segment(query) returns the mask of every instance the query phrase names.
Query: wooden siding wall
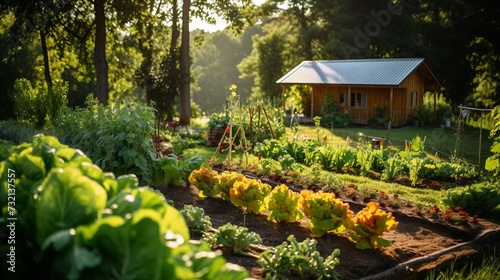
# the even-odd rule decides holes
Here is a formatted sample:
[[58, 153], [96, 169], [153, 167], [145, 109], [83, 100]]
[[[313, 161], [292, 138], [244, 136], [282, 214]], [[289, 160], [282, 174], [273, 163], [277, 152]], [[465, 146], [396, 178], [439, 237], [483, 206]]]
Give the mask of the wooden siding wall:
[[[406, 101], [405, 108], [407, 108], [411, 114], [415, 113], [418, 108], [423, 106], [423, 98], [425, 91], [425, 83], [421, 76], [419, 75], [417, 71], [413, 71], [398, 87], [406, 89], [406, 95], [407, 100]], [[418, 92], [417, 106], [411, 109], [411, 93], [415, 91]]]
[[[397, 87], [392, 87], [392, 107], [391, 104], [391, 87], [379, 86], [372, 87], [354, 86], [350, 86], [350, 92], [361, 93], [366, 93], [366, 107], [351, 107], [350, 96], [347, 96], [349, 86], [323, 85], [312, 85], [311, 106], [311, 118], [320, 115], [325, 97], [329, 95], [338, 103], [341, 95], [346, 96], [345, 104], [345, 110], [350, 113], [351, 118], [354, 123], [366, 124], [371, 116], [375, 116], [375, 110], [376, 106], [385, 106], [385, 117], [391, 117], [393, 126], [398, 126], [405, 125], [408, 121], [408, 117], [423, 105], [424, 85], [424, 81], [417, 72], [413, 72]], [[418, 92], [417, 103], [413, 109], [411, 106], [411, 92]]]

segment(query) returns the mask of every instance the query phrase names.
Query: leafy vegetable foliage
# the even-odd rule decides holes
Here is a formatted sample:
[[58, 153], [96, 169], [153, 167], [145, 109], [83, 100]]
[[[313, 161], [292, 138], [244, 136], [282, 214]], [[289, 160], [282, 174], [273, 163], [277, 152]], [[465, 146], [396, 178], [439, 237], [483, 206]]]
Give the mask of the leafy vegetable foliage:
[[383, 247], [387, 247], [391, 245], [390, 241], [382, 238], [383, 233], [397, 228], [398, 224], [390, 212], [388, 213], [380, 209], [378, 204], [374, 202], [369, 202], [365, 208], [356, 214], [356, 215], [351, 221], [348, 227], [350, 236], [356, 243], [356, 248], [361, 249], [369, 249]]
[[257, 214], [263, 211], [265, 208], [264, 198], [271, 192], [271, 187], [267, 184], [263, 183], [259, 180], [245, 178], [244, 180], [235, 182], [230, 190], [230, 200], [233, 204], [237, 206], [241, 206], [245, 208], [245, 212], [249, 212]]
[[451, 209], [454, 209], [459, 206], [462, 209], [472, 214], [476, 214], [485, 217], [497, 219], [500, 212], [500, 185], [484, 182], [482, 183], [474, 184], [470, 186], [454, 188], [447, 191], [443, 203]]
[[206, 215], [203, 208], [198, 207], [191, 205], [185, 205], [183, 209], [179, 211], [183, 216], [186, 221], [191, 233], [196, 233], [200, 234], [209, 230], [212, 228], [212, 225], [210, 217]]
[[310, 226], [311, 230], [316, 237], [322, 236], [329, 231], [341, 232], [345, 230], [347, 222], [353, 214], [349, 209], [349, 205], [334, 197], [336, 196], [332, 193], [319, 192], [315, 193], [304, 189], [301, 193], [303, 198], [302, 202], [302, 206], [305, 216], [310, 218]]
[[[136, 175], [123, 175], [117, 178], [111, 173], [105, 173], [80, 151], [61, 144], [55, 137], [35, 136], [32, 142], [5, 149], [12, 152], [0, 165], [0, 199], [2, 207], [0, 222], [1, 234], [7, 234], [7, 218], [16, 218], [16, 237], [24, 241], [16, 245], [16, 268], [29, 267], [30, 273], [44, 279], [198, 279], [244, 279], [248, 274], [244, 269], [233, 265], [229, 266], [220, 254], [211, 252], [209, 248], [203, 245], [190, 243], [189, 230], [181, 213], [167, 203], [163, 196], [147, 188], [140, 188]], [[6, 252], [11, 244], [0, 244], [0, 251]], [[29, 278], [22, 269], [16, 272], [20, 278]], [[15, 194], [15, 204], [10, 198]]]
[[263, 269], [263, 272], [267, 274], [265, 279], [288, 279], [291, 275], [305, 279], [337, 279], [338, 277], [334, 270], [341, 261], [337, 258], [340, 254], [340, 249], [335, 249], [325, 260], [316, 249], [317, 240], [308, 238], [301, 242], [298, 242], [293, 235], [290, 235], [285, 242], [275, 247], [270, 248], [259, 255], [258, 262]]
[[218, 180], [218, 171], [213, 170], [209, 167], [202, 166], [197, 170], [193, 170], [188, 177], [188, 181], [197, 188], [200, 190], [199, 194], [201, 197], [205, 197], [209, 196], [210, 197], [218, 195], [215, 189], [215, 185]]
[[260, 236], [256, 233], [251, 231], [246, 227], [239, 226], [228, 223], [224, 225], [219, 227], [215, 233], [206, 233], [203, 239], [207, 241], [213, 246], [217, 246], [221, 245], [228, 248], [232, 248], [234, 253], [247, 256], [254, 256], [247, 252], [246, 251], [253, 245], [262, 244], [262, 240]]
[[268, 220], [292, 222], [296, 222], [304, 217], [304, 215], [300, 209], [300, 203], [301, 195], [289, 189], [286, 185], [282, 184], [282, 185], [277, 186], [271, 191], [270, 195], [265, 198], [266, 208], [271, 211], [270, 215], [268, 216]]

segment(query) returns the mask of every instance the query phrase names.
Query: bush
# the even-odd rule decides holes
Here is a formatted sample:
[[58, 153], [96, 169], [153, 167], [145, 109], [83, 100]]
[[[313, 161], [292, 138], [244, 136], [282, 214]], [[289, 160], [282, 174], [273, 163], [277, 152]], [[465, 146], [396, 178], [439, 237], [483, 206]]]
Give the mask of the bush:
[[17, 121], [10, 120], [6, 121], [0, 121], [0, 138], [11, 142], [15, 144], [20, 144], [26, 142], [31, 142], [33, 136], [38, 133], [35, 128], [31, 125], [27, 123]]
[[68, 87], [67, 83], [62, 85], [54, 85], [52, 89], [42, 88], [33, 88], [28, 80], [24, 79], [18, 79], [15, 83], [12, 98], [13, 98], [15, 110], [18, 120], [34, 123], [37, 128], [42, 128], [48, 119], [53, 123], [67, 103], [67, 97]]
[[324, 101], [321, 113], [321, 125], [324, 127], [330, 127], [332, 126], [338, 128], [344, 128], [348, 127], [351, 120], [348, 114], [342, 114], [340, 111], [340, 106], [331, 96], [327, 95]]
[[80, 149], [104, 170], [120, 175], [130, 173], [134, 173], [140, 178], [141, 184], [150, 184], [152, 180], [152, 173], [155, 167], [155, 151], [153, 147], [151, 135], [154, 129], [154, 108], [138, 103], [116, 101], [105, 107], [97, 102], [88, 102], [88, 107], [73, 110], [67, 109], [54, 126], [54, 134], [64, 143]]

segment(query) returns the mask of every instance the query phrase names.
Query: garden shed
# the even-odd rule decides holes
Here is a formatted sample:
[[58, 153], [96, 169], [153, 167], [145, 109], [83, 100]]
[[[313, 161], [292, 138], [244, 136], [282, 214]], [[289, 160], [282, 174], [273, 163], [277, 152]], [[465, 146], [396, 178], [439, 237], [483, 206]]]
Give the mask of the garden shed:
[[349, 113], [352, 123], [367, 124], [369, 119], [380, 114], [386, 121], [390, 120], [393, 126], [401, 126], [407, 124], [411, 115], [415, 113], [423, 104], [423, 96], [425, 92], [436, 92], [440, 87], [439, 82], [425, 63], [423, 58], [387, 58], [385, 59], [363, 59], [316, 61], [304, 61], [279, 79], [276, 83], [282, 85], [282, 92], [283, 106], [285, 101], [287, 88], [294, 85], [306, 85], [310, 90], [310, 99], [304, 111], [305, 116], [311, 118], [315, 116], [320, 116], [324, 101], [327, 96], [338, 102], [341, 111]]

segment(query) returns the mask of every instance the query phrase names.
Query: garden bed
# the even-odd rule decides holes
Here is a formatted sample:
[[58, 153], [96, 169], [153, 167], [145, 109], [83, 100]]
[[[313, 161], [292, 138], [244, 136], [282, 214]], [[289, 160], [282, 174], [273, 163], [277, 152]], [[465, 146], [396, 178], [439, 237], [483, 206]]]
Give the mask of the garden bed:
[[[446, 265], [458, 258], [475, 256], [480, 252], [496, 243], [500, 242], [500, 227], [496, 224], [479, 219], [476, 223], [466, 223], [458, 225], [454, 225], [438, 220], [434, 220], [416, 215], [414, 209], [406, 209], [402, 207], [395, 211], [391, 209], [385, 209], [391, 211], [399, 223], [397, 230], [385, 234], [384, 238], [392, 241], [393, 245], [387, 248], [372, 250], [362, 250], [356, 249], [354, 244], [348, 240], [347, 236], [328, 234], [317, 239], [318, 243], [317, 248], [323, 256], [328, 256], [336, 248], [340, 249], [340, 264], [335, 269], [343, 279], [381, 279], [402, 277], [406, 278], [411, 277], [416, 278], [431, 269]], [[231, 202], [215, 198], [199, 198], [197, 189], [193, 186], [187, 187], [170, 187], [162, 185], [159, 190], [169, 199], [174, 200], [174, 206], [181, 210], [186, 203], [203, 208], [210, 218], [215, 228], [228, 223], [242, 226], [244, 217], [241, 209], [235, 206]], [[267, 220], [268, 213], [264, 212], [258, 215], [249, 213], [246, 218], [246, 227], [260, 235], [265, 246], [276, 246], [282, 244], [289, 235], [294, 235], [298, 241], [313, 237], [309, 227], [309, 220], [305, 218], [296, 223], [274, 223]], [[248, 269], [252, 277], [259, 279], [264, 277], [256, 260], [252, 258], [236, 255], [224, 250], [224, 257], [230, 262], [241, 265]], [[362, 203], [354, 202], [345, 200], [350, 204], [350, 209], [357, 212], [366, 206]]]

